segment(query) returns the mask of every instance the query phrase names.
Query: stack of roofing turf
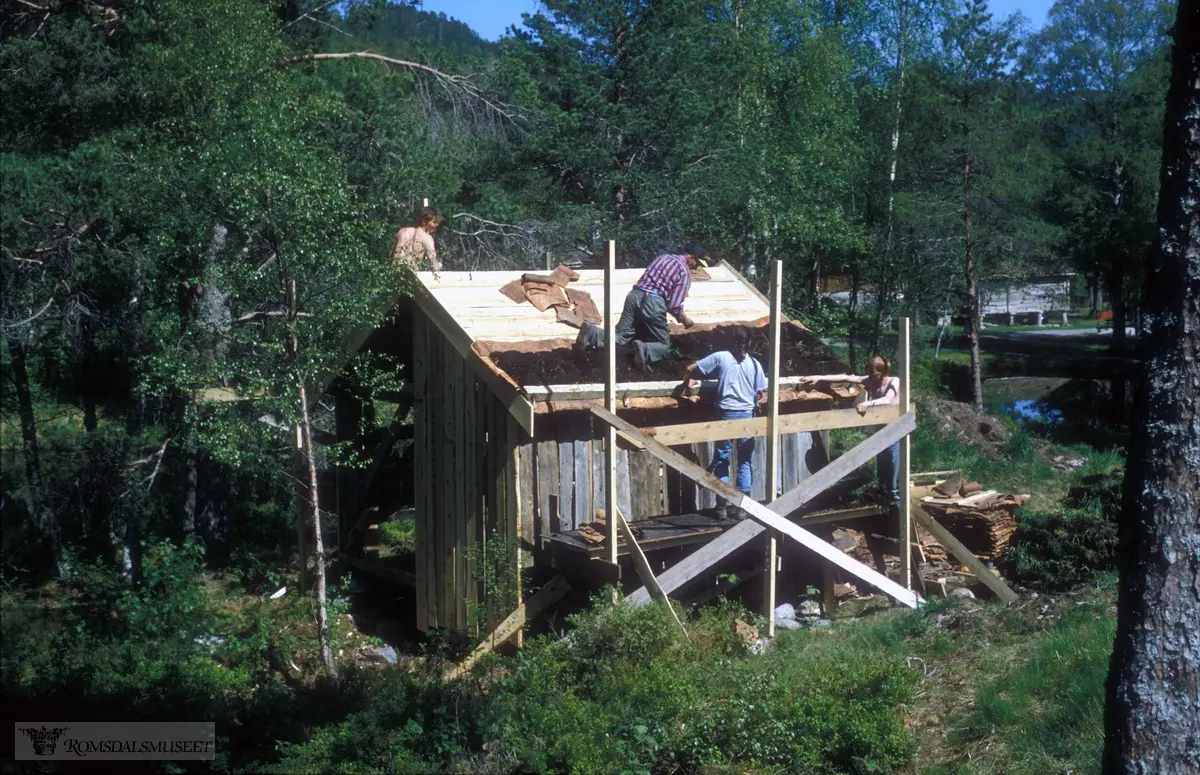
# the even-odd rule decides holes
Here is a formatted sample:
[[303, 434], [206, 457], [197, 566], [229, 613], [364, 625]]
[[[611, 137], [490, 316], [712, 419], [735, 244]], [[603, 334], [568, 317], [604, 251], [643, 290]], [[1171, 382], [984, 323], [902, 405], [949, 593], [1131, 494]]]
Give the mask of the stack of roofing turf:
[[594, 301], [588, 292], [567, 287], [571, 281], [579, 280], [579, 274], [565, 265], [559, 265], [551, 274], [539, 274], [527, 273], [499, 288], [501, 293], [516, 303], [528, 302], [541, 312], [554, 308], [558, 322], [578, 328], [585, 322], [600, 324], [603, 320]]

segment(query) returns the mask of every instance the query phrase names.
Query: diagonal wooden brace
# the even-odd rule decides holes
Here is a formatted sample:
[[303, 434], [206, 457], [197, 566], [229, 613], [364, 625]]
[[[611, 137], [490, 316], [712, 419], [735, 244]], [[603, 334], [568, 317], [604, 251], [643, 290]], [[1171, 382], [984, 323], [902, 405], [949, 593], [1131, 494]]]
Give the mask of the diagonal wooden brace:
[[[635, 439], [660, 460], [712, 491], [732, 505], [745, 511], [754, 519], [742, 522], [658, 576], [659, 586], [668, 594], [700, 574], [765, 531], [768, 526], [790, 537], [855, 576], [874, 585], [909, 607], [915, 607], [920, 599], [916, 594], [846, 555], [783, 516], [792, 513], [915, 429], [915, 416], [910, 412], [884, 428], [767, 506], [762, 505], [721, 481], [701, 467], [641, 433], [636, 427], [599, 407], [592, 408], [594, 414], [617, 429], [621, 435]], [[650, 601], [650, 595], [643, 587], [627, 597], [630, 602], [641, 605]]]
[[618, 507], [614, 506], [612, 510], [632, 556], [639, 576], [644, 584], [644, 588], [648, 589], [656, 600], [664, 605], [683, 633], [686, 640], [690, 641], [690, 637], [671, 604], [667, 596], [658, 585], [652, 569], [625, 518]]
[[1018, 595], [1010, 588], [952, 534], [926, 511], [920, 501], [912, 499], [912, 512], [914, 519], [930, 532], [942, 545], [953, 556], [969, 568], [979, 581], [993, 591], [1002, 602], [1010, 603], [1019, 599]]

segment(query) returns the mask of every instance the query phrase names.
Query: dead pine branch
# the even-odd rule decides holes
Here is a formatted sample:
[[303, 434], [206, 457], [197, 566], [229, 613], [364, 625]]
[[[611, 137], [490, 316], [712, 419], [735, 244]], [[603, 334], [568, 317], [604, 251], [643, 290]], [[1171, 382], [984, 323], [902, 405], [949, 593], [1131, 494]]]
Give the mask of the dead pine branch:
[[369, 59], [431, 77], [452, 95], [459, 95], [482, 105], [487, 111], [512, 124], [517, 124], [519, 117], [517, 108], [501, 101], [489, 95], [469, 76], [446, 73], [433, 67], [416, 62], [389, 57], [369, 51], [358, 52], [314, 53], [293, 57], [280, 62], [279, 67], [288, 67], [299, 62], [356, 59]]
[[[273, 310], [271, 311], [260, 311], [248, 313], [233, 320], [233, 324], [243, 324], [269, 318], [283, 318], [289, 316], [289, 312], [284, 310]], [[312, 313], [298, 312], [293, 315], [297, 318], [306, 317], [312, 317]]]
[[313, 14], [319, 13], [338, 1], [339, 0], [327, 0], [329, 1], [320, 6], [304, 13], [281, 27], [281, 32], [306, 19], [328, 27], [348, 37], [354, 37], [351, 34], [323, 20], [315, 18]]
[[54, 301], [53, 295], [39, 310], [30, 316], [22, 320], [11, 323], [0, 324], [0, 328], [10, 329], [19, 327], [30, 323], [42, 316], [50, 307]]
[[165, 456], [165, 451], [172, 438], [167, 437], [157, 452], [151, 457], [155, 458], [155, 464], [153, 469], [147, 480], [146, 490], [151, 491], [161, 468], [162, 462]]

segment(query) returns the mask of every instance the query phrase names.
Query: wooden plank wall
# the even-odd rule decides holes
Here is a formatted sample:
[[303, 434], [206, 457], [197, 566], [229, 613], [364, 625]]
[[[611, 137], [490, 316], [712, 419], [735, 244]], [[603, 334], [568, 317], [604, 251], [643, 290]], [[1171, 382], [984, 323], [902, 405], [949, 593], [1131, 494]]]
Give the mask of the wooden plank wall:
[[429, 324], [424, 315], [419, 314], [414, 317], [413, 331], [414, 425], [414, 513], [415, 567], [417, 582], [416, 605], [417, 627], [423, 631], [428, 627], [429, 615], [425, 590], [430, 571], [426, 550], [431, 542], [428, 514], [432, 508], [428, 484], [432, 475], [429, 454], [429, 416], [427, 380], [428, 371], [427, 346]]
[[[594, 518], [596, 508], [606, 508], [610, 500], [602, 485], [603, 450], [601, 438], [590, 438], [597, 428], [586, 426], [574, 412], [557, 415], [542, 415], [538, 417], [537, 439], [521, 447], [526, 450], [518, 465], [522, 492], [530, 492], [527, 498], [533, 513], [523, 512], [524, 536], [534, 536], [521, 542], [526, 550], [537, 550], [544, 535], [573, 529]], [[716, 495], [682, 477], [675, 476], [648, 453], [619, 448], [617, 459], [617, 503], [630, 521], [674, 513], [683, 513], [717, 506]], [[780, 448], [780, 485], [783, 490], [791, 489], [812, 472], [807, 469], [806, 455], [813, 444], [810, 433], [782, 434]], [[759, 500], [765, 499], [765, 442], [759, 438], [752, 461], [756, 475], [751, 493]], [[677, 447], [677, 451], [707, 467], [711, 461], [716, 442], [709, 442]], [[557, 496], [559, 514], [551, 514], [550, 495]], [[736, 442], [732, 457], [732, 471], [736, 471]], [[525, 472], [526, 458], [532, 470]]]
[[[603, 489], [603, 445], [589, 413], [573, 412], [538, 416], [536, 440], [529, 437], [442, 335], [422, 314], [414, 318], [415, 463], [417, 614], [418, 628], [477, 629], [485, 624], [475, 615], [482, 612], [493, 623], [509, 613], [502, 601], [488, 598], [478, 560], [505, 565], [515, 555], [514, 580], [531, 564], [544, 536], [594, 519], [596, 508], [608, 508], [610, 496]], [[689, 481], [670, 474], [649, 452], [618, 449], [616, 503], [630, 521], [716, 506], [715, 495]], [[814, 445], [823, 463], [824, 446], [819, 434], [801, 433], [781, 436], [780, 471], [782, 490], [791, 489], [810, 473], [805, 456]], [[754, 498], [765, 498], [765, 442], [756, 443]], [[707, 442], [681, 448], [682, 452], [707, 468], [716, 443]], [[551, 513], [551, 496], [557, 496], [558, 513]], [[736, 443], [731, 463], [736, 467]]]
[[447, 340], [422, 314], [414, 319], [415, 463], [417, 624], [422, 631], [437, 628], [463, 630], [487, 625], [474, 615], [481, 610], [489, 620], [497, 621], [509, 613], [505, 602], [489, 598], [479, 562], [498, 562], [504, 568], [514, 547], [521, 547], [519, 566], [532, 564], [532, 546], [524, 546], [535, 533], [533, 502], [526, 494], [534, 492], [535, 448], [530, 439]]

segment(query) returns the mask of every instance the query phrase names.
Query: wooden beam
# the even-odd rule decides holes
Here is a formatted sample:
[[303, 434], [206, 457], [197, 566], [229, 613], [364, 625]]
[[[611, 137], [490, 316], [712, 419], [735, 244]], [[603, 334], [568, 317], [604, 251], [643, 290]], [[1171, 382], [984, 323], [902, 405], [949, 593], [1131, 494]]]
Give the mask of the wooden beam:
[[[604, 320], [605, 346], [605, 408], [610, 412], [616, 413], [616, 306], [614, 302], [615, 240], [609, 240], [604, 277], [604, 297], [605, 301]], [[607, 497], [608, 514], [617, 514], [616, 501], [616, 430], [610, 425], [605, 425], [603, 486]], [[609, 518], [607, 528], [607, 560], [616, 564], [618, 555], [618, 520]], [[640, 548], [636, 548], [635, 554], [640, 555]]]
[[881, 516], [886, 513], [885, 509], [878, 505], [865, 506], [840, 509], [803, 516], [794, 520], [797, 524], [802, 526], [843, 522], [861, 518]]
[[408, 571], [393, 567], [379, 560], [356, 557], [343, 551], [339, 551], [337, 555], [339, 560], [347, 565], [360, 571], [383, 579], [398, 585], [412, 588], [416, 588], [416, 574]]
[[583, 557], [573, 552], [568, 553], [560, 549], [558, 542], [549, 540], [545, 545], [551, 555], [551, 567], [558, 569], [566, 575], [585, 579], [599, 586], [610, 585], [619, 586], [621, 581], [621, 564], [611, 563], [602, 557]]
[[[774, 501], [778, 492], [779, 482], [779, 388], [780, 364], [780, 320], [782, 313], [782, 260], [773, 261], [770, 288], [770, 318], [769, 331], [770, 353], [767, 416], [765, 499], [767, 503]], [[764, 615], [767, 621], [766, 631], [767, 637], [775, 637], [775, 625], [774, 612], [776, 600], [778, 557], [778, 540], [774, 531], [769, 531], [764, 561]]]
[[949, 470], [947, 471], [919, 472], [910, 474], [910, 480], [915, 485], [921, 483], [932, 483], [938, 480], [942, 480], [961, 473], [957, 470]]
[[[910, 412], [905, 414], [894, 422], [886, 426], [865, 441], [841, 456], [797, 487], [780, 497], [776, 503], [779, 514], [789, 514], [802, 506], [815, 495], [827, 488], [850, 472], [867, 463], [888, 447], [915, 430], [915, 414]], [[846, 471], [829, 481], [830, 474], [823, 477], [835, 464], [840, 464], [837, 469]], [[813, 492], [812, 487], [815, 482], [821, 482], [821, 489]], [[887, 444], [880, 448], [875, 448], [880, 440], [888, 440]]]
[[658, 583], [647, 559], [622, 513], [614, 506], [610, 513], [615, 516], [614, 522], [618, 523], [634, 561], [635, 567], [644, 587], [648, 589], [654, 599], [664, 605], [680, 628], [686, 638], [690, 643], [690, 637], [667, 596]]
[[528, 623], [569, 592], [571, 588], [568, 582], [561, 576], [557, 576], [505, 618], [481, 644], [460, 664], [447, 671], [445, 680], [450, 681], [455, 680], [470, 670], [481, 656], [494, 650], [496, 646], [510, 639]]
[[[758, 417], [741, 420], [726, 420], [690, 423], [644, 428], [642, 432], [667, 446], [750, 437], [763, 437], [767, 432], [767, 417]], [[863, 416], [855, 408], [786, 414], [778, 417], [778, 433], [783, 434], [888, 424], [898, 419], [904, 414], [897, 405], [869, 408]]]
[[[910, 415], [907, 422], [899, 421], [880, 430], [851, 450], [815, 473], [783, 496], [793, 502], [806, 503], [834, 486], [868, 460], [885, 450], [904, 434], [910, 432], [914, 424]], [[746, 519], [658, 576], [659, 583], [668, 594], [702, 573], [762, 533], [764, 529], [754, 521]], [[650, 601], [648, 595], [643, 588], [626, 597], [631, 602], [642, 605]], [[777, 514], [789, 514], [797, 509], [789, 506], [786, 511], [781, 505], [782, 497], [769, 506]]]
[[1014, 592], [1010, 588], [943, 526], [927, 513], [919, 501], [911, 501], [913, 518], [930, 532], [955, 558], [968, 567], [977, 578], [996, 594], [1002, 602], [1010, 603], [1018, 599], [1018, 595]]
[[515, 388], [489, 368], [472, 349], [473, 339], [423, 285], [417, 288], [414, 294], [414, 300], [427, 317], [442, 333], [458, 353], [469, 365], [524, 430], [532, 437], [534, 432], [534, 409], [532, 403]]
[[[649, 452], [680, 473], [714, 492], [733, 506], [741, 509], [762, 526], [782, 533], [855, 576], [875, 586], [907, 606], [915, 608], [920, 600], [917, 596], [879, 573], [856, 561], [781, 515], [789, 512], [809, 498], [803, 498], [804, 485], [784, 495], [771, 505], [779, 511], [765, 507], [707, 472], [704, 468], [644, 435], [634, 426], [600, 407], [593, 407], [593, 414], [613, 425], [623, 434], [641, 438]], [[884, 429], [885, 439], [889, 435], [903, 436], [914, 428], [912, 415], [907, 415], [899, 421]], [[845, 457], [869, 459], [874, 454], [866, 454], [862, 444]], [[896, 440], [888, 438], [888, 446]]]
[[[582, 383], [580, 384], [544, 385], [528, 385], [521, 388], [532, 401], [538, 402], [569, 400], [602, 399], [605, 394], [605, 383]], [[616, 393], [620, 399], [636, 397], [657, 397], [674, 395], [679, 387], [679, 379], [668, 381], [647, 381], [616, 383]], [[803, 377], [784, 377], [779, 380], [782, 387], [798, 387]]]
[[[899, 472], [898, 534], [900, 538], [899, 555], [900, 584], [906, 588], [912, 589], [912, 578], [913, 566], [911, 562], [912, 532], [911, 521], [910, 438], [906, 435], [900, 442], [898, 466]], [[906, 317], [900, 319], [897, 360], [899, 369], [899, 408], [906, 413], [911, 410], [910, 389], [910, 320]]]

